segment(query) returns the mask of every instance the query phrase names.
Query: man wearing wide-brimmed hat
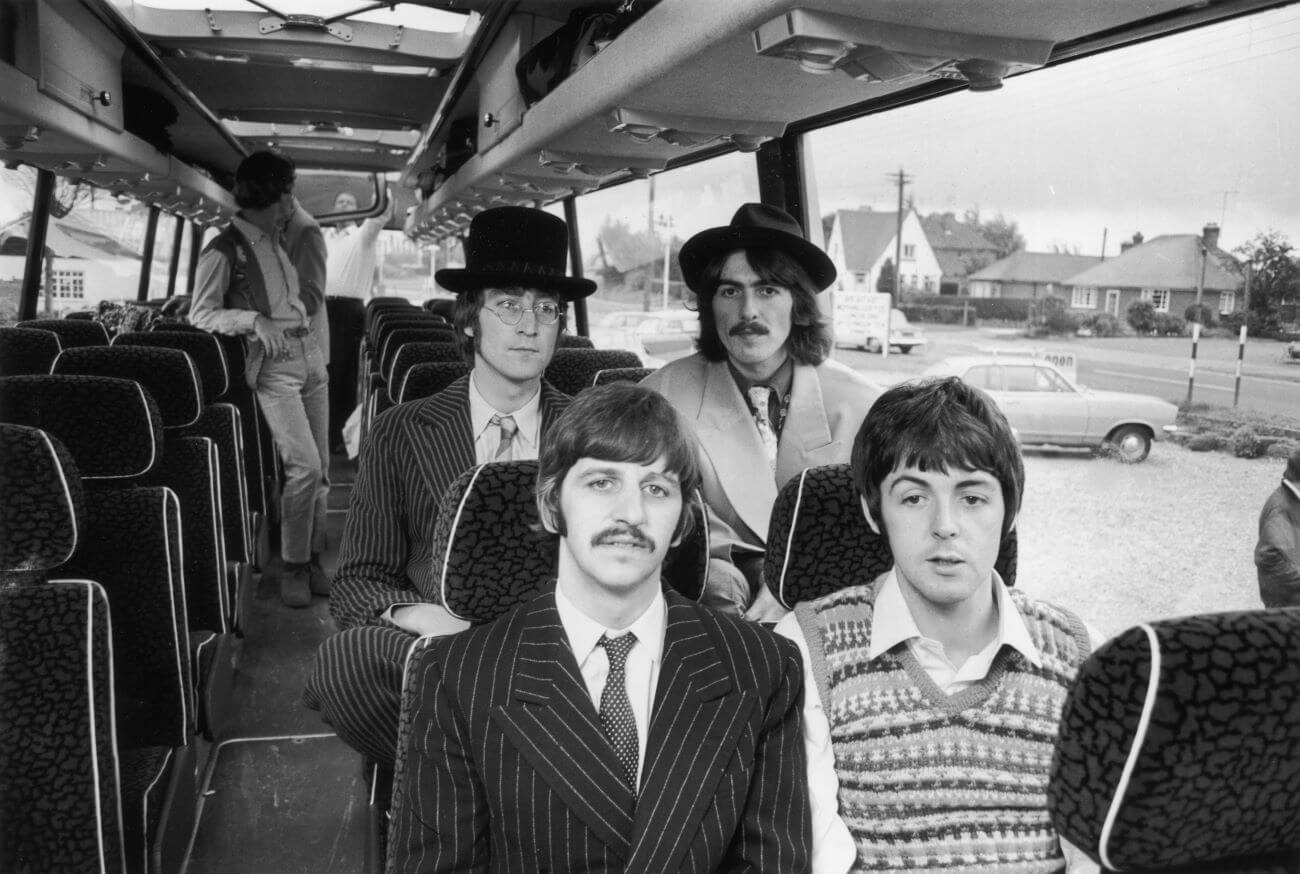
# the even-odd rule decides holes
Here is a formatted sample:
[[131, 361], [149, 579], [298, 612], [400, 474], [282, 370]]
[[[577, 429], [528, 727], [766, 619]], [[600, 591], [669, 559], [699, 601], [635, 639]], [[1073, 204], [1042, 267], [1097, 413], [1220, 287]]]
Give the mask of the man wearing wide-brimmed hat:
[[679, 256], [683, 277], [699, 300], [700, 328], [696, 354], [670, 363], [645, 379], [645, 384], [661, 392], [695, 425], [704, 451], [703, 494], [709, 508], [711, 559], [705, 600], [716, 607], [744, 612], [751, 619], [772, 621], [785, 612], [762, 584], [760, 575], [770, 514], [779, 488], [808, 466], [848, 462], [852, 440], [879, 390], [848, 368], [827, 359], [833, 339], [816, 297], [835, 281], [836, 269], [823, 251], [807, 240], [795, 219], [775, 206], [751, 203], [740, 206], [729, 225], [704, 230], [686, 241]]
[[564, 221], [540, 210], [501, 206], [474, 217], [465, 243], [466, 267], [438, 270], [436, 282], [457, 294], [454, 325], [471, 372], [431, 398], [397, 406], [378, 418], [362, 449], [330, 603], [331, 613], [343, 631], [323, 643], [305, 696], [308, 706], [317, 707], [343, 740], [381, 764], [393, 763], [404, 658], [415, 635], [448, 633], [466, 626], [443, 611], [431, 557], [438, 502], [446, 489], [463, 471], [485, 461], [535, 459], [550, 427], [570, 399], [542, 379], [564, 325], [565, 304], [593, 293], [595, 283], [567, 275], [568, 231]]

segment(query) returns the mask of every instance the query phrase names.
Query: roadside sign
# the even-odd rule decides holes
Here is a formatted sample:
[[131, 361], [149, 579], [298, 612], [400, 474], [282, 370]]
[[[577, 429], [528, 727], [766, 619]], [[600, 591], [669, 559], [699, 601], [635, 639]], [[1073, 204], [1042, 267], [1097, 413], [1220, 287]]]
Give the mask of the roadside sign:
[[833, 310], [832, 315], [837, 342], [854, 346], [866, 346], [869, 338], [873, 338], [880, 343], [883, 351], [887, 354], [891, 306], [890, 295], [884, 293], [837, 290], [834, 294], [832, 304]]

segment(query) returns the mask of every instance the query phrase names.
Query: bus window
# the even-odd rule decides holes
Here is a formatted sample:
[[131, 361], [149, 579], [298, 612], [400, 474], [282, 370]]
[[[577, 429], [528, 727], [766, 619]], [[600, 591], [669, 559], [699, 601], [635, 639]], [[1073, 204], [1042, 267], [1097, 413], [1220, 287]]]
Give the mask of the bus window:
[[[741, 203], [759, 200], [757, 173], [752, 155], [733, 153], [586, 195], [576, 200], [585, 276], [597, 282], [597, 291], [587, 302], [591, 335], [597, 346], [634, 350], [652, 365], [693, 353], [693, 334], [681, 337], [681, 342], [648, 353], [635, 327], [642, 321], [662, 316], [633, 317], [637, 314], [679, 311], [693, 307], [693, 296], [681, 280], [676, 257], [685, 239], [708, 227], [726, 224]], [[665, 276], [665, 253], [669, 270]]]
[[12, 326], [19, 319], [19, 307], [36, 173], [33, 169], [25, 166], [17, 169], [0, 167], [0, 326]]

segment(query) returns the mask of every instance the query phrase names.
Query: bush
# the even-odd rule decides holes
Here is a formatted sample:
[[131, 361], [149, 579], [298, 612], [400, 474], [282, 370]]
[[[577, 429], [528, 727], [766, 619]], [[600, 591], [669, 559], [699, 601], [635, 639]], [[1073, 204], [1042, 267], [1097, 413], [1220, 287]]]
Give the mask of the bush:
[[1210, 433], [1204, 433], [1193, 436], [1186, 444], [1189, 450], [1198, 452], [1215, 451], [1223, 447], [1223, 440], [1217, 435]]
[[1084, 319], [1081, 326], [1089, 329], [1094, 337], [1113, 337], [1121, 334], [1121, 326], [1118, 318], [1109, 313], [1099, 313]]
[[1220, 316], [1219, 321], [1220, 327], [1229, 331], [1235, 336], [1239, 333], [1241, 327], [1246, 321], [1246, 317], [1244, 313], [1238, 312], [1234, 312]]
[[1229, 444], [1235, 457], [1251, 459], [1260, 457], [1267, 448], [1265, 443], [1254, 429], [1248, 426], [1241, 426], [1232, 432], [1229, 438]]
[[1155, 330], [1156, 322], [1156, 312], [1152, 303], [1145, 301], [1135, 301], [1128, 306], [1126, 313], [1126, 319], [1129, 325], [1139, 334], [1149, 334]]
[[1203, 328], [1211, 328], [1215, 326], [1215, 313], [1210, 307], [1204, 304], [1197, 304], [1193, 303], [1187, 307], [1184, 314], [1184, 318], [1187, 323], [1200, 323]]
[[976, 298], [960, 296], [940, 295], [906, 294], [900, 307], [911, 319], [912, 315], [909, 309], [927, 310], [934, 309], [955, 310], [957, 317], [945, 316], [945, 323], [960, 323], [963, 306], [967, 306], [976, 319], [1018, 322], [1028, 321], [1031, 300], [1019, 298]]
[[1267, 447], [1264, 455], [1269, 458], [1284, 459], [1288, 459], [1291, 453], [1300, 449], [1300, 442], [1281, 440]]
[[1154, 321], [1154, 332], [1161, 336], [1182, 336], [1187, 333], [1186, 323], [1182, 318], [1175, 315], [1164, 313], [1156, 313]]

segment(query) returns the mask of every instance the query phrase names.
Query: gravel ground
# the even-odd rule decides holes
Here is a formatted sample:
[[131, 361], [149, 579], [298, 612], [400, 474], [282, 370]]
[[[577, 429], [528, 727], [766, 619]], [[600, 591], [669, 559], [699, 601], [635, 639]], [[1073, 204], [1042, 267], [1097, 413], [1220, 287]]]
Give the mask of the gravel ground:
[[1060, 452], [1026, 451], [1027, 482], [1020, 522], [1020, 561], [1016, 586], [1035, 596], [1071, 608], [1102, 634], [1113, 635], [1138, 622], [1190, 614], [1261, 608], [1253, 558], [1260, 508], [1279, 481], [1285, 462], [1280, 459], [1243, 460], [1219, 452], [1198, 453], [1164, 442], [1156, 444], [1146, 462], [1126, 466], [1112, 459]]

